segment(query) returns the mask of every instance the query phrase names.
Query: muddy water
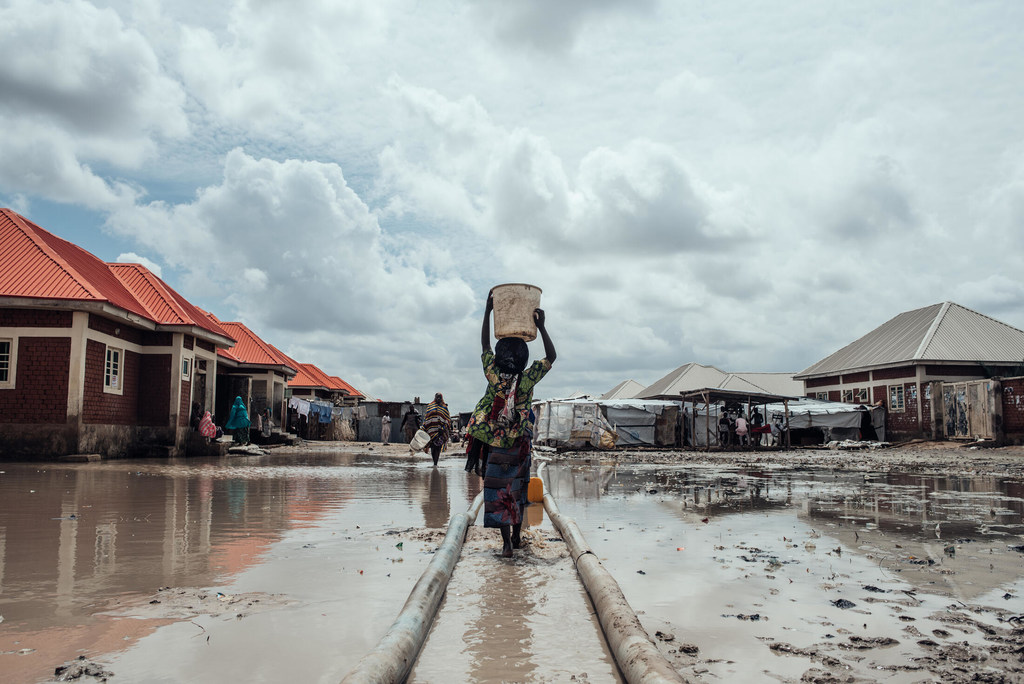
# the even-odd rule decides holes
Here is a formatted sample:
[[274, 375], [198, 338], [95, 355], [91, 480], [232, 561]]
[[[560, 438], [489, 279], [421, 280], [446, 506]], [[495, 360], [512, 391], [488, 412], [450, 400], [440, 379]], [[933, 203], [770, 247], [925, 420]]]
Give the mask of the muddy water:
[[[1007, 665], [994, 657], [986, 661], [987, 629], [1004, 634], [1016, 625], [1006, 619], [1024, 612], [1024, 483], [993, 478], [947, 478], [819, 472], [701, 470], [693, 467], [549, 468], [551, 489], [564, 513], [576, 518], [595, 551], [617, 580], [651, 634], [660, 631], [675, 638], [660, 645], [686, 676], [703, 681], [797, 681], [812, 669], [848, 671], [865, 681], [911, 682], [929, 678], [952, 679], [955, 671], [928, 661], [945, 647], [966, 646], [961, 672], [1001, 673]], [[697, 657], [684, 656], [672, 647], [682, 641], [700, 647]], [[1018, 654], [1009, 658], [1017, 673], [1023, 664]]]
[[[385, 632], [436, 549], [451, 514], [465, 509], [479, 490], [479, 479], [466, 477], [457, 458], [445, 459], [436, 471], [428, 462], [381, 456], [322, 453], [173, 462], [114, 462], [74, 465], [0, 464], [0, 681], [45, 682], [56, 666], [82, 654], [114, 673], [111, 682], [339, 681]], [[835, 663], [869, 681], [919, 681], [933, 671], [890, 670], [952, 643], [986, 646], [981, 625], [1004, 630], [1006, 615], [1023, 614], [1022, 553], [1022, 483], [988, 478], [946, 479], [782, 471], [732, 471], [660, 466], [618, 467], [560, 465], [547, 469], [562, 512], [576, 519], [651, 633], [686, 676], [701, 681], [764, 680], [796, 681], [808, 670]], [[551, 525], [534, 505], [527, 547], [511, 562], [499, 558], [496, 532], [473, 529], [411, 681], [619, 681], [585, 595]], [[890, 638], [898, 643], [868, 647], [852, 639]], [[696, 655], [680, 653], [681, 642], [698, 647]], [[855, 604], [845, 609], [832, 604], [841, 598]]]
[[[466, 510], [480, 489], [480, 480], [463, 472], [461, 459], [445, 459], [437, 470], [424, 460], [339, 454], [314, 454], [171, 462], [160, 461], [46, 465], [0, 463], [0, 682], [47, 682], [55, 667], [82, 655], [113, 673], [112, 682], [339, 681], [387, 630], [443, 537], [451, 513]], [[555, 681], [588, 671], [614, 682], [616, 670], [602, 643], [587, 600], [559, 542], [544, 541], [555, 533], [549, 526], [527, 532], [533, 550], [510, 563], [494, 556], [500, 545], [495, 531], [471, 533], [432, 639], [415, 676], [416, 681], [450, 680], [446, 672], [473, 681]], [[567, 617], [575, 632], [560, 632], [558, 619]]]

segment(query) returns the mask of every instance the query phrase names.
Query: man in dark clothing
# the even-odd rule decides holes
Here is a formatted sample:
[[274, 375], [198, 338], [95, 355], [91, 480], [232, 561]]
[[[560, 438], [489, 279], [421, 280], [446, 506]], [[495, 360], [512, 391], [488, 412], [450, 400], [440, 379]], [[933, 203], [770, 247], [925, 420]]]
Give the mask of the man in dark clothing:
[[404, 416], [401, 427], [407, 443], [411, 443], [412, 440], [421, 423], [421, 419], [420, 415], [416, 410], [414, 406], [410, 405], [410, 408]]

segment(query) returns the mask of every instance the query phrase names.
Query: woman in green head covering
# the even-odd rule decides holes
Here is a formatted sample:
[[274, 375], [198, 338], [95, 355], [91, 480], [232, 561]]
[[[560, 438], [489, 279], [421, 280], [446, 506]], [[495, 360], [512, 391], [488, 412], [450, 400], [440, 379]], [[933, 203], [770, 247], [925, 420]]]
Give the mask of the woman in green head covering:
[[237, 396], [231, 409], [228, 420], [224, 425], [224, 429], [233, 431], [233, 443], [246, 445], [250, 443], [249, 435], [250, 421], [245, 404], [240, 396]]

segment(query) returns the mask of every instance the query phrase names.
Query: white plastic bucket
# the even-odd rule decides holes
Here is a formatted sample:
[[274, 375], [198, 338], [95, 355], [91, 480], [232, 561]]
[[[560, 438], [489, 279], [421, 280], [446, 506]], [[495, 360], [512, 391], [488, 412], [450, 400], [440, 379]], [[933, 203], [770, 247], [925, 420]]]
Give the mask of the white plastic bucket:
[[539, 307], [542, 290], [538, 287], [532, 285], [519, 283], [497, 285], [492, 289], [494, 321], [494, 333], [497, 338], [518, 337], [530, 342], [536, 338], [537, 330], [534, 318], [534, 310]]
[[430, 441], [430, 436], [426, 431], [419, 429], [415, 434], [409, 445], [412, 452], [419, 452], [426, 448]]

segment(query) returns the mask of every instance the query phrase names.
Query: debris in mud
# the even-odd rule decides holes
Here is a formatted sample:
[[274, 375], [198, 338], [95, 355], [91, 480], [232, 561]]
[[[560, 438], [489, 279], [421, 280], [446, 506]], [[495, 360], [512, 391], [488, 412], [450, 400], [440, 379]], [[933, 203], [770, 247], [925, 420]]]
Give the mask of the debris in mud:
[[255, 592], [230, 595], [222, 592], [212, 592], [197, 588], [175, 588], [161, 587], [153, 597], [142, 597], [135, 603], [117, 602], [101, 614], [162, 619], [188, 619], [201, 615], [217, 617], [223, 614], [237, 615], [240, 609], [245, 609], [244, 615], [267, 611], [282, 606], [289, 605], [293, 602], [282, 595], [267, 594]]
[[898, 640], [888, 637], [862, 637], [854, 635], [848, 638], [850, 643], [846, 644], [842, 643], [838, 644], [839, 648], [863, 650], [883, 647], [889, 647], [900, 644]]
[[100, 665], [87, 659], [84, 655], [80, 655], [75, 659], [55, 668], [54, 675], [56, 681], [75, 681], [85, 677], [90, 677], [102, 682], [106, 682], [109, 678], [114, 676], [113, 672], [106, 670]]
[[673, 634], [665, 632], [660, 631], [656, 631], [655, 636], [662, 641], [669, 642], [673, 641], [675, 638]]
[[856, 681], [853, 675], [847, 674], [837, 674], [833, 672], [828, 672], [815, 668], [811, 668], [802, 675], [800, 681], [810, 684], [848, 684]]
[[768, 617], [763, 617], [759, 614], [752, 614], [748, 615], [744, 614], [722, 614], [721, 617], [728, 618], [734, 617], [741, 620], [748, 621], [759, 621], [763, 619], [767, 621]]
[[677, 651], [682, 654], [693, 656], [696, 656], [699, 652], [699, 648], [697, 645], [688, 643], [680, 643], [677, 648]]
[[834, 606], [843, 609], [847, 609], [857, 606], [854, 602], [842, 598], [829, 602]]
[[861, 588], [865, 591], [876, 593], [887, 593], [887, 591], [873, 585], [866, 585]]

